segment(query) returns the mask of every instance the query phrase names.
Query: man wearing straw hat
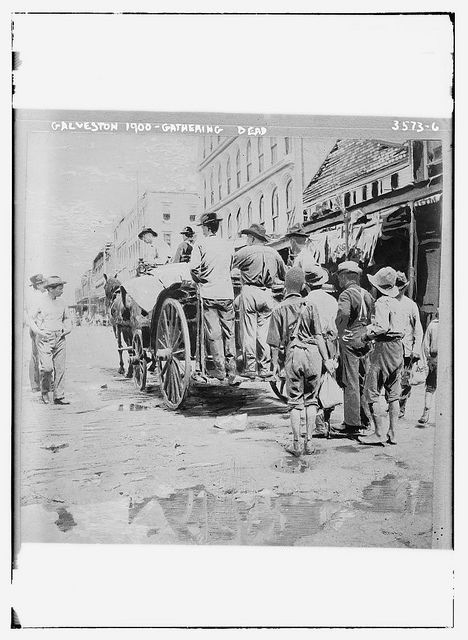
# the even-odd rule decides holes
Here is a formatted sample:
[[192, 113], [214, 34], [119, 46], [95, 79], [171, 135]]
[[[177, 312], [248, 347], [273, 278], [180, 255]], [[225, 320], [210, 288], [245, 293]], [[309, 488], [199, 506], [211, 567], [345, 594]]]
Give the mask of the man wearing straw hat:
[[[366, 436], [361, 436], [357, 439], [363, 444], [382, 445], [386, 443], [391, 444], [396, 444], [395, 435], [395, 428], [398, 421], [400, 395], [401, 391], [401, 373], [403, 366], [403, 357], [404, 353], [402, 340], [405, 334], [405, 312], [401, 302], [398, 298], [400, 291], [396, 284], [397, 273], [392, 267], [384, 267], [374, 275], [369, 275], [368, 278], [373, 287], [372, 293], [376, 299], [374, 313], [371, 324], [367, 325], [365, 340], [374, 340], [374, 347], [369, 357], [369, 365], [365, 384], [364, 395], [374, 427], [374, 433]], [[388, 405], [389, 425], [385, 429], [379, 409], [380, 394], [383, 387], [385, 389]]]
[[285, 236], [289, 241], [289, 250], [288, 267], [293, 266], [303, 267], [299, 258], [305, 251], [305, 248], [308, 236], [303, 227], [299, 222], [290, 227]]
[[65, 374], [66, 355], [65, 336], [71, 332], [71, 321], [69, 317], [67, 307], [61, 298], [65, 282], [59, 276], [50, 276], [44, 285], [47, 292], [36, 306], [31, 318], [31, 328], [36, 336], [38, 350], [42, 401], [46, 404], [50, 403], [49, 394], [53, 385], [53, 401], [55, 405], [66, 405], [70, 403], [65, 400], [64, 378]]
[[271, 289], [274, 283], [285, 278], [285, 265], [279, 253], [274, 249], [266, 244], [269, 239], [264, 228], [261, 224], [253, 223], [250, 227], [240, 232], [247, 236], [247, 246], [241, 248], [234, 256], [233, 267], [239, 269], [241, 277], [242, 289], [239, 297], [240, 321], [240, 326], [245, 363], [243, 375], [254, 380], [257, 375], [261, 378], [267, 378], [271, 376], [270, 366], [271, 360], [270, 347], [267, 343], [268, 326], [274, 304]]
[[30, 279], [32, 291], [27, 294], [26, 315], [26, 323], [29, 328], [32, 349], [29, 367], [29, 374], [31, 389], [34, 393], [40, 391], [39, 357], [37, 347], [36, 336], [31, 327], [31, 315], [47, 289], [44, 287], [46, 280], [42, 274], [35, 274]]
[[229, 385], [238, 385], [241, 380], [236, 374], [236, 353], [234, 327], [233, 288], [231, 278], [231, 273], [233, 257], [233, 246], [228, 242], [217, 236], [221, 219], [215, 212], [201, 214], [199, 225], [202, 229], [203, 237], [194, 246], [189, 264], [192, 278], [199, 286], [199, 290], [203, 312], [204, 332], [209, 351], [214, 363], [214, 371], [209, 372], [210, 376], [224, 382], [227, 374]]

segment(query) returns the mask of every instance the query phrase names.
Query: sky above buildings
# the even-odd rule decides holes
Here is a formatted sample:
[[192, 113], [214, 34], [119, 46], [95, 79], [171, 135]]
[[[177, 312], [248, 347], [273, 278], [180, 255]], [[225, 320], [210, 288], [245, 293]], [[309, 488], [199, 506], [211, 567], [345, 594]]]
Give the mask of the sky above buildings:
[[28, 140], [25, 191], [24, 198], [17, 198], [16, 215], [25, 216], [25, 279], [38, 272], [48, 275], [60, 275], [68, 282], [66, 299], [71, 301], [82, 274], [91, 267], [94, 258], [107, 242], [112, 240], [113, 227], [136, 203], [137, 195], [142, 195], [145, 190], [175, 190], [199, 192], [198, 155], [198, 136], [129, 135], [124, 133], [76, 133], [66, 131], [47, 133], [29, 133]]

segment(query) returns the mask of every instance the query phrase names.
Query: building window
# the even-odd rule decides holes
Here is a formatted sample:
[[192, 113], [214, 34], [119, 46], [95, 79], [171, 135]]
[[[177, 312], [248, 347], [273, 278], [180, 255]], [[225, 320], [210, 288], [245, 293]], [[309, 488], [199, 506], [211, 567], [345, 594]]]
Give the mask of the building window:
[[398, 188], [399, 184], [399, 174], [397, 173], [391, 175], [391, 189], [393, 190]]
[[227, 234], [229, 238], [231, 237], [232, 233], [232, 220], [230, 212], [227, 217]]
[[291, 152], [291, 138], [289, 137], [285, 137], [285, 150], [286, 154], [292, 153]]
[[259, 220], [261, 224], [264, 223], [264, 197], [262, 194], [259, 200]]
[[362, 189], [362, 200], [365, 201], [367, 200], [367, 187], [365, 184]]
[[169, 221], [171, 218], [170, 208], [170, 204], [166, 203], [163, 203], [163, 220], [165, 221]]
[[271, 165], [272, 164], [276, 163], [277, 159], [277, 141], [276, 137], [271, 137], [270, 140], [271, 161]]
[[351, 195], [349, 192], [346, 192], [344, 195], [344, 206], [345, 208], [349, 207], [350, 203], [350, 199]]
[[236, 215], [236, 235], [239, 236], [240, 236], [241, 226], [241, 208], [239, 208]]
[[171, 246], [171, 233], [164, 233], [163, 236], [164, 242]]
[[213, 171], [212, 169], [210, 176], [210, 202], [212, 206], [214, 203], [214, 176]]
[[221, 165], [219, 165], [218, 168], [218, 199], [221, 200], [222, 198], [222, 174]]
[[286, 198], [286, 210], [288, 222], [290, 219], [292, 214], [293, 204], [293, 183], [292, 179], [290, 180], [289, 180], [286, 186], [286, 194], [285, 192]]
[[205, 177], [203, 181], [204, 189], [203, 187], [204, 199], [204, 209], [206, 209], [207, 200], [206, 196], [206, 192], [207, 188], [206, 180]]
[[210, 136], [210, 153], [213, 149], [214, 141], [213, 142], [213, 138], [214, 137]]
[[251, 141], [249, 140], [247, 144], [246, 152], [247, 166], [247, 182], [251, 181], [252, 175], [252, 167], [251, 146]]
[[264, 168], [264, 141], [262, 137], [258, 137], [258, 163], [259, 173], [263, 172]]
[[241, 184], [241, 172], [240, 155], [240, 151], [238, 151], [236, 155], [236, 182], [237, 188], [239, 188]]
[[378, 197], [379, 193], [379, 181], [376, 181], [372, 183], [372, 198], [374, 198]]
[[352, 198], [353, 204], [356, 204], [356, 191], [353, 191], [352, 194]]
[[279, 204], [278, 190], [276, 187], [272, 193], [271, 201], [272, 219], [272, 229], [273, 233], [276, 233], [278, 229]]
[[252, 223], [252, 206], [251, 202], [248, 203], [247, 212], [247, 227], [250, 227]]
[[228, 158], [226, 167], [227, 183], [227, 193], [230, 194], [231, 190], [231, 163], [229, 158]]
[[192, 214], [190, 214], [189, 219], [190, 222], [195, 222], [196, 218], [196, 215]]
[[310, 216], [309, 214], [309, 210], [305, 209], [304, 211], [303, 209], [303, 221], [304, 223], [309, 221]]

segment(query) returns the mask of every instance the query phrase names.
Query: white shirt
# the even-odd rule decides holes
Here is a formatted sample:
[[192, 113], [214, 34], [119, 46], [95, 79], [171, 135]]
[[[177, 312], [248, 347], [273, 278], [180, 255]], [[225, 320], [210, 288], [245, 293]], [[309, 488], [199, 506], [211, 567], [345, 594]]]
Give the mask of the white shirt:
[[152, 243], [148, 246], [147, 255], [149, 261], [158, 265], [162, 265], [167, 263], [172, 257], [172, 251], [170, 246], [162, 239], [155, 237]]
[[338, 308], [338, 303], [332, 295], [320, 289], [317, 289], [310, 292], [305, 298], [306, 302], [311, 302], [316, 305], [321, 325], [323, 334], [331, 334], [337, 337], [336, 319]]
[[401, 299], [401, 305], [405, 315], [405, 334], [402, 341], [404, 346], [404, 355], [407, 357], [411, 355], [421, 355], [421, 345], [423, 337], [423, 332], [420, 320], [418, 307], [416, 303], [405, 295]]
[[46, 292], [38, 301], [37, 305], [32, 311], [31, 316], [40, 330], [47, 331], [59, 331], [65, 328], [64, 323], [66, 321], [70, 322], [67, 306], [61, 296], [57, 298], [53, 299]]
[[46, 293], [34, 288], [30, 287], [26, 292], [25, 297], [25, 301], [26, 321], [29, 326], [30, 319], [35, 311], [39, 303], [46, 294]]
[[215, 235], [204, 237], [198, 242], [194, 246], [191, 256], [190, 269], [193, 279], [200, 284], [200, 294], [202, 298], [209, 299], [234, 299], [233, 288], [231, 278], [231, 272], [233, 257], [233, 245], [229, 242]]

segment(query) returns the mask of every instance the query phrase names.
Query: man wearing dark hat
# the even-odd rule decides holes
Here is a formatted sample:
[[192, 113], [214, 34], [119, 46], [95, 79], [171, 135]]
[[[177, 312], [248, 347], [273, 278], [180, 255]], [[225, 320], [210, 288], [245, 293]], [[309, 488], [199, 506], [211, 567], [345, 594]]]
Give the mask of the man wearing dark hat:
[[34, 393], [40, 391], [39, 359], [35, 334], [31, 328], [31, 315], [42, 297], [46, 291], [44, 286], [45, 282], [45, 277], [41, 274], [35, 274], [30, 279], [31, 285], [30, 283], [31, 290], [27, 296], [26, 309], [26, 323], [29, 328], [32, 349], [31, 352], [31, 357], [29, 365], [29, 375], [31, 388]]
[[308, 234], [304, 230], [300, 223], [296, 223], [289, 229], [285, 235], [285, 237], [289, 239], [289, 246], [288, 267], [295, 266], [302, 266], [299, 264], [295, 264], [300, 255], [305, 249], [306, 243], [308, 238]]
[[[374, 315], [371, 322], [366, 328], [366, 335], [364, 340], [374, 340], [374, 348], [369, 355], [369, 365], [365, 383], [364, 396], [368, 405], [374, 428], [374, 433], [366, 436], [360, 436], [359, 441], [363, 444], [396, 444], [395, 437], [395, 428], [398, 420], [399, 402], [401, 391], [401, 372], [403, 365], [403, 347], [402, 340], [405, 334], [405, 314], [399, 296], [400, 292], [396, 284], [396, 271], [390, 267], [384, 267], [374, 275], [368, 275], [369, 282], [373, 285], [372, 293], [376, 299]], [[378, 407], [382, 388], [385, 388], [388, 405], [389, 424], [388, 428], [384, 428]]]
[[284, 281], [285, 275], [285, 265], [278, 252], [266, 244], [269, 239], [263, 225], [255, 223], [240, 232], [247, 236], [247, 245], [239, 250], [234, 257], [233, 268], [239, 269], [241, 278], [242, 288], [239, 299], [240, 321], [240, 327], [244, 356], [244, 375], [252, 379], [258, 375], [262, 378], [267, 378], [271, 376], [271, 357], [270, 348], [267, 343], [268, 325], [274, 303], [271, 289], [274, 283], [279, 280]]
[[145, 227], [138, 234], [139, 239], [145, 243], [151, 245], [149, 259], [151, 262], [150, 266], [154, 267], [158, 267], [168, 263], [172, 258], [172, 251], [168, 244], [162, 240], [158, 238], [158, 233], [154, 231], [151, 227]]
[[193, 245], [195, 240], [195, 235], [193, 230], [190, 226], [186, 226], [181, 232], [184, 238], [183, 242], [178, 245], [176, 252], [173, 262], [175, 263], [186, 262], [190, 262], [190, 257], [193, 249]]
[[356, 436], [368, 421], [363, 396], [364, 384], [366, 372], [366, 357], [370, 346], [362, 340], [366, 326], [370, 323], [374, 304], [372, 296], [365, 290], [359, 284], [362, 271], [357, 263], [353, 261], [344, 261], [338, 267], [338, 281], [341, 291], [338, 301], [338, 310], [336, 320], [338, 335], [340, 358], [340, 366], [337, 377], [344, 391], [343, 407], [344, 411], [344, 422], [343, 429], [334, 428], [330, 432], [336, 435]]
[[53, 400], [55, 405], [66, 405], [64, 389], [64, 381], [66, 358], [65, 336], [71, 332], [72, 327], [66, 304], [60, 298], [63, 293], [63, 286], [67, 283], [57, 276], [50, 276], [45, 283], [46, 293], [36, 306], [31, 317], [31, 328], [36, 336], [39, 358], [39, 364], [42, 400], [45, 404], [49, 404], [49, 393], [53, 384]]
[[224, 382], [227, 373], [229, 384], [236, 385], [240, 382], [236, 374], [236, 353], [234, 327], [233, 288], [231, 278], [231, 272], [233, 256], [233, 246], [228, 242], [217, 236], [221, 219], [216, 212], [201, 214], [199, 225], [202, 229], [203, 237], [194, 245], [190, 262], [190, 271], [193, 279], [199, 286], [199, 291], [202, 304], [205, 336], [207, 345], [215, 367], [214, 371], [209, 372], [211, 376]]
[[410, 376], [413, 364], [421, 358], [421, 348], [423, 337], [423, 333], [418, 306], [414, 301], [405, 295], [409, 282], [405, 274], [401, 271], [397, 271], [396, 284], [399, 290], [399, 294], [396, 298], [401, 301], [401, 306], [405, 315], [405, 334], [403, 338], [404, 358], [404, 362], [401, 377], [401, 384], [400, 409], [399, 418], [404, 417], [407, 402], [411, 394]]

